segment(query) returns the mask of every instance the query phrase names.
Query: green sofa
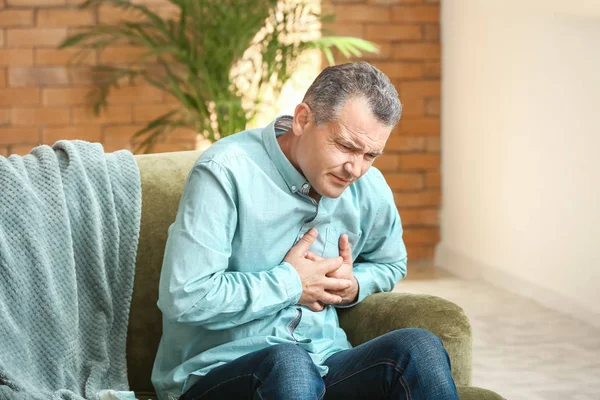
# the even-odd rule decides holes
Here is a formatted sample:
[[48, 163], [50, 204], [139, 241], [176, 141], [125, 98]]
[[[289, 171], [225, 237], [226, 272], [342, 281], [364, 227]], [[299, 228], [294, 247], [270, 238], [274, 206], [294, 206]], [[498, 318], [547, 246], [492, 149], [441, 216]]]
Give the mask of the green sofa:
[[[137, 155], [136, 159], [140, 169], [142, 188], [142, 209], [140, 239], [137, 255], [134, 288], [129, 321], [127, 345], [128, 377], [131, 390], [135, 391], [140, 400], [154, 399], [154, 390], [150, 379], [154, 359], [161, 335], [161, 314], [157, 307], [158, 283], [168, 228], [175, 217], [186, 176], [199, 156], [199, 150], [172, 153]], [[454, 379], [458, 386], [461, 400], [494, 400], [503, 398], [493, 392], [471, 386], [471, 357], [472, 341], [470, 324], [462, 309], [453, 303], [434, 296], [396, 293], [380, 293], [369, 297], [353, 308], [340, 312], [340, 323], [347, 333], [352, 344], [356, 345], [387, 332], [404, 327], [418, 327], [430, 330], [441, 338], [451, 358]]]

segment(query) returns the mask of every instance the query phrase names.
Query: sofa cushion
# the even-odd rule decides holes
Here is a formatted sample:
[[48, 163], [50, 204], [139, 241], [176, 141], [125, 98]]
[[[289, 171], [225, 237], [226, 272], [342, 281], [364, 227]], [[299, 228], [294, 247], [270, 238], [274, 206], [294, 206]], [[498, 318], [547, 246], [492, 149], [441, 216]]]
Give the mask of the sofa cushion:
[[139, 167], [142, 187], [142, 209], [140, 235], [136, 264], [133, 295], [129, 320], [127, 343], [127, 359], [130, 390], [154, 392], [150, 379], [154, 360], [162, 332], [162, 324], [161, 313], [157, 306], [159, 278], [168, 229], [176, 215], [185, 180], [194, 163], [200, 155], [201, 151], [187, 151], [175, 153], [167, 153], [135, 156]]

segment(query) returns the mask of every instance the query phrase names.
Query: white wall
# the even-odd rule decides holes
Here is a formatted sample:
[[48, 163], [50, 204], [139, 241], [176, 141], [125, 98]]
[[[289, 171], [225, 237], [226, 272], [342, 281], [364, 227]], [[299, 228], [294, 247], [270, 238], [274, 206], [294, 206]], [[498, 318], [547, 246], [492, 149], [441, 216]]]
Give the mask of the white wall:
[[545, 304], [600, 325], [600, 147], [600, 1], [565, 0], [442, 0], [442, 175], [443, 179], [442, 238], [436, 257], [438, 265], [464, 276], [477, 276], [518, 293], [533, 297]]

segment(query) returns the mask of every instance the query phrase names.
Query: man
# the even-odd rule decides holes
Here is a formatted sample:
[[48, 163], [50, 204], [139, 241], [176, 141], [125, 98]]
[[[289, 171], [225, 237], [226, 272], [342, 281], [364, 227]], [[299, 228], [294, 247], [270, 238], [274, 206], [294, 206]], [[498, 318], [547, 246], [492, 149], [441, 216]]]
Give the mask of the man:
[[450, 373], [449, 359], [439, 339], [426, 330], [399, 329], [352, 349], [337, 321], [336, 307], [351, 307], [372, 293], [391, 290], [406, 273], [406, 253], [402, 238], [401, 222], [391, 192], [381, 173], [370, 165], [382, 152], [391, 131], [400, 118], [401, 107], [396, 90], [385, 75], [364, 61], [326, 68], [315, 80], [291, 117], [280, 117], [265, 128], [245, 131], [218, 141], [199, 158], [188, 177], [175, 222], [170, 227], [162, 271], [158, 304], [163, 313], [163, 335], [153, 370], [153, 382], [160, 399], [368, 399], [457, 399], [456, 389]]

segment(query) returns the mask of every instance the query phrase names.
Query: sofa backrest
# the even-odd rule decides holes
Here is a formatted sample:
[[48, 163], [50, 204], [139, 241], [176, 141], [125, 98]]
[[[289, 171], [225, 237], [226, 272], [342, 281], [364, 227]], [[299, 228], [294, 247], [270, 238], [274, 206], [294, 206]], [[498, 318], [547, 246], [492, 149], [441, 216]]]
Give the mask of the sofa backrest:
[[186, 177], [201, 153], [200, 151], [185, 151], [181, 152], [141, 155], [137, 155], [136, 160], [140, 170], [142, 190], [142, 209], [139, 246], [137, 254], [133, 295], [128, 326], [127, 349], [128, 377], [131, 390], [138, 392], [154, 392], [150, 379], [152, 368], [162, 331], [162, 319], [160, 311], [157, 306], [159, 278], [168, 229], [175, 218]]

